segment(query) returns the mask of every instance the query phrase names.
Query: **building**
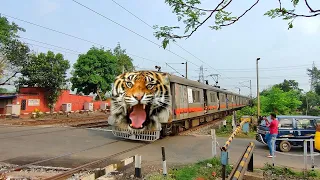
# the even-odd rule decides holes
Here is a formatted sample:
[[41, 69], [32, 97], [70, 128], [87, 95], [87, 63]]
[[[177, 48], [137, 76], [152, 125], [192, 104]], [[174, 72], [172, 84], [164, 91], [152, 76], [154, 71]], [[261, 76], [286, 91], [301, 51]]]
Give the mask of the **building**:
[[[34, 87], [21, 87], [18, 94], [0, 94], [0, 114], [12, 114], [8, 110], [8, 106], [14, 105], [15, 106], [19, 106], [20, 112], [19, 114], [29, 114], [38, 110], [44, 113], [51, 111], [47, 104], [46, 99], [46, 89], [42, 88]], [[70, 111], [75, 111], [84, 110], [86, 103], [92, 103], [93, 106], [91, 110], [96, 110], [101, 109], [101, 104], [109, 106], [109, 103], [106, 101], [94, 101], [93, 96], [84, 96], [80, 95], [70, 94], [70, 90], [62, 90], [60, 95], [54, 107], [54, 112], [65, 111], [63, 108], [64, 105], [71, 106]]]

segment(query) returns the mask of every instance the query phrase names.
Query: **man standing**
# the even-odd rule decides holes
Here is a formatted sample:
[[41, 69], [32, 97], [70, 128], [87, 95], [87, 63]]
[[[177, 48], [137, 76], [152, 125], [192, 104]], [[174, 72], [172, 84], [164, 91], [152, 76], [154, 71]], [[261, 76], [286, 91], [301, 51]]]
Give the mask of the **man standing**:
[[269, 127], [270, 134], [268, 140], [268, 144], [270, 152], [270, 154], [266, 157], [272, 158], [274, 156], [275, 158], [274, 154], [275, 148], [275, 143], [278, 133], [278, 125], [279, 123], [277, 119], [276, 120], [276, 115], [273, 113], [271, 113], [270, 115], [271, 117], [271, 121], [272, 119], [271, 124], [266, 118], [266, 126]]

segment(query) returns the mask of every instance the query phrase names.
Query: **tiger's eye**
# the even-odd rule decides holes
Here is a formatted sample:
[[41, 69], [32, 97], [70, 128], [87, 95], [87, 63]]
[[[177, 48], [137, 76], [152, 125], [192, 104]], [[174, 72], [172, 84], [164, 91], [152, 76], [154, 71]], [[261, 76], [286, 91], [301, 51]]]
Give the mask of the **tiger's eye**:
[[149, 89], [152, 89], [154, 85], [148, 84], [150, 85], [147, 85], [148, 90]]
[[130, 89], [132, 87], [132, 83], [130, 82], [126, 82], [126, 84]]

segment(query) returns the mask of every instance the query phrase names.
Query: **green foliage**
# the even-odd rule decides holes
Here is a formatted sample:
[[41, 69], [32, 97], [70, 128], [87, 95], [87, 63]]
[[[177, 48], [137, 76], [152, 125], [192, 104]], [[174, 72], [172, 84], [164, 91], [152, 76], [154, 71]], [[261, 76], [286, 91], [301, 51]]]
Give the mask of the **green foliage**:
[[14, 93], [14, 91], [11, 91], [5, 88], [0, 88], [0, 93], [5, 93], [3, 94], [8, 93]]
[[29, 47], [18, 40], [19, 37], [18, 34], [19, 31], [24, 32], [26, 31], [13, 22], [11, 23], [4, 17], [0, 17], [0, 78], [4, 78], [4, 71], [8, 71], [10, 75], [3, 80], [1, 84], [0, 85], [4, 85], [5, 84], [19, 73], [21, 68], [25, 63], [28, 57], [28, 54], [30, 50]]
[[274, 87], [278, 87], [279, 88], [285, 92], [289, 92], [291, 90], [296, 90], [300, 92], [303, 90], [299, 88], [299, 83], [294, 80], [287, 80], [285, 79], [282, 83], [274, 85]]
[[126, 54], [126, 50], [125, 49], [121, 49], [121, 47], [119, 43], [118, 43], [116, 47], [113, 52], [113, 53], [117, 60], [118, 66], [123, 67], [125, 72], [129, 71], [129, 72], [134, 70], [134, 67], [132, 61], [133, 61], [131, 57]]
[[73, 77], [71, 78], [72, 86], [72, 91], [77, 87], [77, 92], [81, 92], [85, 94], [96, 93], [101, 101], [102, 100], [107, 91], [111, 91], [111, 85], [117, 75], [121, 74], [123, 70], [126, 71], [130, 71], [134, 70], [131, 58], [126, 54], [125, 50], [121, 49], [120, 44], [118, 44], [112, 53], [110, 50], [99, 49], [93, 46], [86, 54], [80, 55], [77, 61], [73, 66], [74, 70], [72, 73]]
[[302, 103], [299, 99], [299, 94], [297, 91], [291, 90], [287, 92], [285, 92], [279, 88], [277, 87], [271, 87], [266, 93], [266, 95], [260, 97], [261, 104], [261, 108], [262, 112], [269, 113], [274, 112], [278, 114], [287, 114], [285, 115], [291, 114], [295, 114], [297, 110]]
[[247, 106], [241, 109], [242, 110], [237, 111], [237, 117], [239, 117], [239, 118], [243, 116], [256, 116], [257, 112], [257, 107], [255, 106], [251, 107]]
[[[232, 4], [232, 0], [226, 0], [218, 1], [218, 4], [211, 8], [201, 8], [201, 0], [165, 0], [164, 2], [169, 5], [172, 9], [172, 14], [173, 12], [176, 16], [179, 22], [182, 20], [184, 28], [184, 35], [178, 35], [173, 32], [181, 27], [177, 26], [173, 26], [171, 27], [166, 25], [161, 27], [157, 25], [154, 26], [155, 31], [154, 36], [162, 40], [162, 45], [165, 50], [170, 41], [175, 41], [175, 39], [188, 38], [202, 26], [207, 22], [207, 21], [213, 23], [208, 27], [214, 30], [219, 30], [223, 27], [231, 25], [237, 22], [241, 18], [242, 18], [260, 2], [257, 0], [251, 6], [246, 9], [244, 9], [242, 14], [235, 16], [231, 16], [232, 13], [225, 10], [229, 6]], [[300, 1], [298, 0], [291, 0], [294, 9], [287, 9], [282, 6], [281, 0], [278, 1], [279, 7], [270, 10], [263, 14], [266, 16], [269, 16], [271, 19], [278, 18], [288, 21], [288, 29], [293, 28], [293, 21], [298, 17], [314, 17], [320, 15], [317, 11], [313, 11], [313, 10], [305, 0], [305, 2], [310, 11], [308, 15], [300, 14], [296, 14], [295, 9]], [[213, 17], [214, 21], [212, 20], [210, 21]]]
[[21, 86], [38, 87], [47, 88], [47, 93], [46, 97], [48, 105], [52, 111], [54, 104], [57, 100], [60, 94], [60, 89], [67, 83], [66, 76], [66, 72], [70, 67], [69, 61], [64, 59], [63, 55], [59, 53], [55, 55], [52, 51], [48, 51], [47, 54], [41, 53], [38, 55], [32, 54], [26, 63], [21, 70], [22, 77], [19, 78], [18, 83]]
[[[201, 161], [197, 163], [184, 166], [180, 168], [169, 170], [168, 176], [166, 177], [161, 176], [163, 175], [155, 174], [150, 175], [152, 176], [147, 177], [147, 179], [152, 180], [174, 180], [172, 179], [181, 180], [190, 180], [195, 179], [199, 177], [203, 177], [204, 179], [213, 180], [218, 178], [221, 177], [221, 163], [219, 158], [212, 158], [207, 160]], [[228, 175], [231, 172], [232, 168], [229, 164], [228, 166], [227, 164], [226, 169]], [[207, 163], [212, 165], [212, 167], [207, 167]], [[211, 175], [215, 172], [215, 176]]]
[[314, 170], [316, 171], [308, 170], [306, 173], [306, 175], [304, 175], [304, 172], [298, 172], [286, 167], [281, 167], [273, 166], [270, 164], [266, 163], [264, 167], [262, 169], [263, 171], [271, 173], [271, 174], [279, 176], [280, 174], [282, 177], [293, 178], [311, 178], [316, 179], [320, 178], [320, 171]]

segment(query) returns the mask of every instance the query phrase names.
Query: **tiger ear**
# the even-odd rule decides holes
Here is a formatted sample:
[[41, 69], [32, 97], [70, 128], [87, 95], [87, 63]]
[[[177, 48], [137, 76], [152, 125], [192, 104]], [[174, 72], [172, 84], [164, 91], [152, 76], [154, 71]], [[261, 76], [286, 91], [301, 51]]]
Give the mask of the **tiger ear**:
[[163, 84], [169, 84], [169, 74], [168, 73], [160, 72], [159, 74], [162, 78]]

